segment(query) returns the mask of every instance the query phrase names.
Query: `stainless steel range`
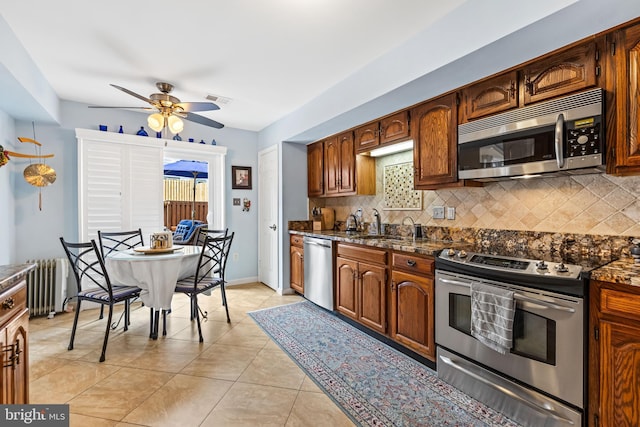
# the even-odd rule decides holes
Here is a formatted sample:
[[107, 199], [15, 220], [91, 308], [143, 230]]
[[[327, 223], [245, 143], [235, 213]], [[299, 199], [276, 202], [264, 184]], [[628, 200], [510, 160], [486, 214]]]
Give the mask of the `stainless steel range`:
[[[436, 258], [435, 313], [438, 376], [442, 379], [520, 423], [532, 426], [583, 426], [586, 393], [586, 345], [585, 330], [587, 311], [585, 306], [586, 274], [581, 266], [561, 263], [460, 251], [445, 250]], [[474, 282], [512, 291], [515, 304], [512, 347], [505, 355], [483, 344], [471, 335], [471, 287]]]

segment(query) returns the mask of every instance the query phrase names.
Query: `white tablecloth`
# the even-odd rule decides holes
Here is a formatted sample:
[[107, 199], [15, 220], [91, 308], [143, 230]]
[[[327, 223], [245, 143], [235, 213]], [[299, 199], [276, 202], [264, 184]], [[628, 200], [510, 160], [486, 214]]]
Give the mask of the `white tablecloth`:
[[171, 308], [171, 303], [177, 280], [193, 275], [197, 267], [201, 246], [184, 246], [179, 250], [172, 253], [158, 255], [142, 254], [129, 250], [113, 253], [106, 257], [105, 266], [112, 282], [142, 288], [141, 299], [146, 306], [158, 310], [163, 309], [167, 310]]

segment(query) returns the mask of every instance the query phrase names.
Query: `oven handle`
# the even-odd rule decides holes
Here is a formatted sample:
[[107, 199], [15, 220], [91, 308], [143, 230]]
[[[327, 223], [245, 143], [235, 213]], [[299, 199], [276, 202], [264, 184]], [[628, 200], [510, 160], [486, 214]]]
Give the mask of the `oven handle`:
[[[553, 309], [570, 313], [575, 313], [575, 309], [565, 306], [538, 299], [524, 295], [516, 293], [514, 293], [514, 299], [523, 302], [534, 304], [543, 309]], [[439, 278], [439, 281], [448, 284], [466, 287], [468, 288], [472, 287], [470, 283], [461, 281], [442, 278]]]
[[549, 408], [544, 408], [522, 396], [514, 391], [500, 385], [492, 383], [491, 381], [476, 373], [456, 363], [448, 357], [441, 355], [439, 355], [440, 360], [455, 369], [477, 380], [491, 388], [492, 388], [512, 398], [519, 401], [534, 410], [552, 418], [570, 425], [574, 425], [574, 422], [568, 419], [563, 417], [556, 412]]

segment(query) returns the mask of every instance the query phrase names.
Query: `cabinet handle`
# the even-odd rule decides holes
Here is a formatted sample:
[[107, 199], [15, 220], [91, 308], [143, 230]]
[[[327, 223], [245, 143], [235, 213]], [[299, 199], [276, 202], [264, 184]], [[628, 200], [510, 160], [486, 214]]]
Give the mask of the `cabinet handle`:
[[416, 265], [416, 261], [411, 259], [408, 259], [407, 261], [407, 265], [410, 267], [415, 267]]
[[4, 301], [3, 300], [2, 307], [4, 309], [12, 309], [14, 306], [15, 302], [13, 298], [14, 297], [9, 297], [9, 298]]
[[512, 79], [511, 83], [510, 92], [510, 96], [513, 100], [515, 97], [515, 93], [516, 89], [515, 87], [515, 83]]

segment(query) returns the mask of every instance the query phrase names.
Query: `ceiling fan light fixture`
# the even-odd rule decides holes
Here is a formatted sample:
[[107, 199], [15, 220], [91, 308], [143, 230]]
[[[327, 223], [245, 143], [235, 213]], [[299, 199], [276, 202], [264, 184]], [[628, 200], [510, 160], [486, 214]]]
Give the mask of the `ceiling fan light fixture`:
[[153, 130], [157, 132], [159, 132], [163, 129], [164, 125], [164, 117], [159, 113], [155, 113], [148, 116], [147, 122], [148, 120], [148, 123], [149, 127]]
[[184, 124], [182, 120], [178, 117], [174, 115], [170, 115], [172, 116], [169, 116], [167, 121], [169, 130], [171, 133], [176, 134], [182, 132], [184, 128]]

